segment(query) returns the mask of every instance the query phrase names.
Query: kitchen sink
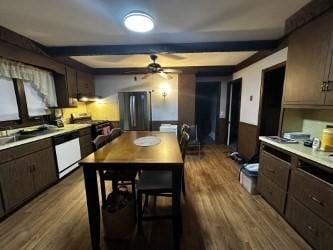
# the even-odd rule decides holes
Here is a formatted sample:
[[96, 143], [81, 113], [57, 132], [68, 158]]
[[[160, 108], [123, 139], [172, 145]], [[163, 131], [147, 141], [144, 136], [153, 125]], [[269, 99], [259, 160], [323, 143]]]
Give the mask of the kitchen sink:
[[9, 143], [14, 142], [18, 140], [17, 136], [13, 135], [14, 136], [8, 136], [0, 137], [0, 145], [3, 145]]

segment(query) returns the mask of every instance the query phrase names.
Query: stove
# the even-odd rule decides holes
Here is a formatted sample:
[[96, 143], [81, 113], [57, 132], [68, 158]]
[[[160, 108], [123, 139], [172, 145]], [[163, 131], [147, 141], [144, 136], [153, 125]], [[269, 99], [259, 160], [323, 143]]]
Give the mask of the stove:
[[113, 127], [111, 122], [107, 120], [92, 120], [91, 114], [89, 113], [72, 113], [71, 116], [71, 123], [76, 124], [89, 124], [91, 125], [91, 129], [92, 139], [96, 138], [98, 135], [102, 134], [102, 132], [103, 128], [108, 127], [110, 127], [111, 130]]

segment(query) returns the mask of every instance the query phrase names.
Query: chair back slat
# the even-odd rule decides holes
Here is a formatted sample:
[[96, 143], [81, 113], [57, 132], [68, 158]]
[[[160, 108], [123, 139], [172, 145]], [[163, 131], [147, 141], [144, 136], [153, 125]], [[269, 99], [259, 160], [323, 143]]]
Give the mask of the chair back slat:
[[111, 140], [113, 140], [118, 137], [122, 134], [121, 128], [113, 128], [111, 131], [110, 136]]
[[93, 143], [95, 150], [96, 150], [107, 144], [107, 143], [111, 141], [109, 135], [99, 135], [93, 140], [92, 144]]
[[190, 138], [190, 137], [188, 133], [184, 131], [182, 134], [181, 138], [180, 145], [182, 156], [183, 162], [185, 159], [186, 153], [188, 142], [189, 144]]

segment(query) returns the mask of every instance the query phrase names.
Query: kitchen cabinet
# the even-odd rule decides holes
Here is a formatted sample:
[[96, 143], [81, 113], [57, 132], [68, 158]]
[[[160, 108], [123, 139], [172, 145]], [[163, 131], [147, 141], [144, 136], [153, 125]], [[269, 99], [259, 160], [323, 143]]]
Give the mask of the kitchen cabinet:
[[0, 197], [3, 204], [3, 214], [6, 214], [12, 211], [42, 191], [49, 186], [57, 181], [56, 168], [55, 161], [51, 139], [46, 139], [30, 143], [0, 151], [0, 155], [1, 159], [0, 164], [0, 191], [1, 189]]
[[88, 128], [82, 129], [79, 131], [80, 137], [79, 136], [81, 154], [81, 158], [84, 158], [93, 152], [92, 138], [91, 135], [91, 129], [90, 127]]
[[4, 164], [0, 165], [0, 180], [2, 193], [4, 201], [4, 206], [6, 211], [9, 211], [18, 206], [33, 196], [35, 192], [34, 186], [34, 182], [32, 173], [34, 164], [34, 155], [29, 155], [24, 157], [14, 160]]
[[332, 105], [333, 105], [333, 41], [331, 44], [332, 47], [330, 57], [330, 61], [329, 76], [326, 85], [326, 93], [325, 104]]
[[78, 106], [77, 105], [77, 74], [76, 70], [68, 66], [66, 66], [66, 70], [65, 75], [58, 74], [54, 74], [55, 85], [57, 97], [58, 105], [59, 108], [74, 107]]
[[34, 184], [35, 192], [39, 192], [42, 191], [51, 184], [56, 182], [57, 180], [56, 164], [55, 161], [53, 148], [48, 148], [33, 154], [34, 167], [33, 172]]
[[327, 83], [329, 80], [329, 70], [331, 62], [333, 49], [332, 45], [333, 39], [333, 26], [331, 25], [333, 21], [333, 11], [329, 11], [293, 33], [289, 38], [288, 45], [288, 52], [286, 78], [286, 82], [284, 92], [284, 104], [295, 105], [333, 105], [333, 95], [327, 87]]
[[2, 192], [0, 192], [0, 218], [4, 215], [5, 211], [4, 210], [3, 201]]
[[291, 156], [275, 149], [265, 145], [261, 145], [260, 152], [260, 169], [258, 177], [258, 190], [268, 203], [269, 203], [281, 214], [283, 214], [285, 209], [285, 200], [287, 195], [288, 183], [290, 173], [291, 165]]
[[79, 95], [86, 96], [91, 96], [95, 95], [95, 93], [94, 80], [93, 75], [90, 74], [82, 71], [77, 71], [77, 91]]
[[77, 98], [77, 74], [76, 70], [68, 66], [66, 66], [66, 80], [67, 86], [68, 96], [73, 98]]
[[286, 219], [296, 230], [300, 234], [316, 249], [323, 249], [321, 250], [329, 249], [333, 249], [333, 227], [321, 219], [317, 216], [295, 199], [293, 197], [289, 197], [287, 202]]
[[263, 198], [285, 218], [302, 237], [316, 249], [333, 249], [333, 217], [332, 213], [333, 209], [333, 174], [332, 169], [315, 162], [302, 157], [262, 141], [260, 153], [260, 164], [258, 180], [258, 189]]

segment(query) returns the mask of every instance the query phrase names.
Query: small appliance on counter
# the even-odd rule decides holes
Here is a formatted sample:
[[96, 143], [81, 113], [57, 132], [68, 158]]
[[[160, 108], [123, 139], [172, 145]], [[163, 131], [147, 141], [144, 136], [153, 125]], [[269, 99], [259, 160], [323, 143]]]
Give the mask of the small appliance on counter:
[[283, 135], [284, 138], [294, 140], [306, 140], [310, 139], [311, 135], [306, 133], [300, 132], [285, 132]]
[[321, 143], [320, 150], [325, 151], [329, 151], [327, 152], [333, 151], [333, 128], [325, 128], [327, 129], [323, 129], [321, 140]]

